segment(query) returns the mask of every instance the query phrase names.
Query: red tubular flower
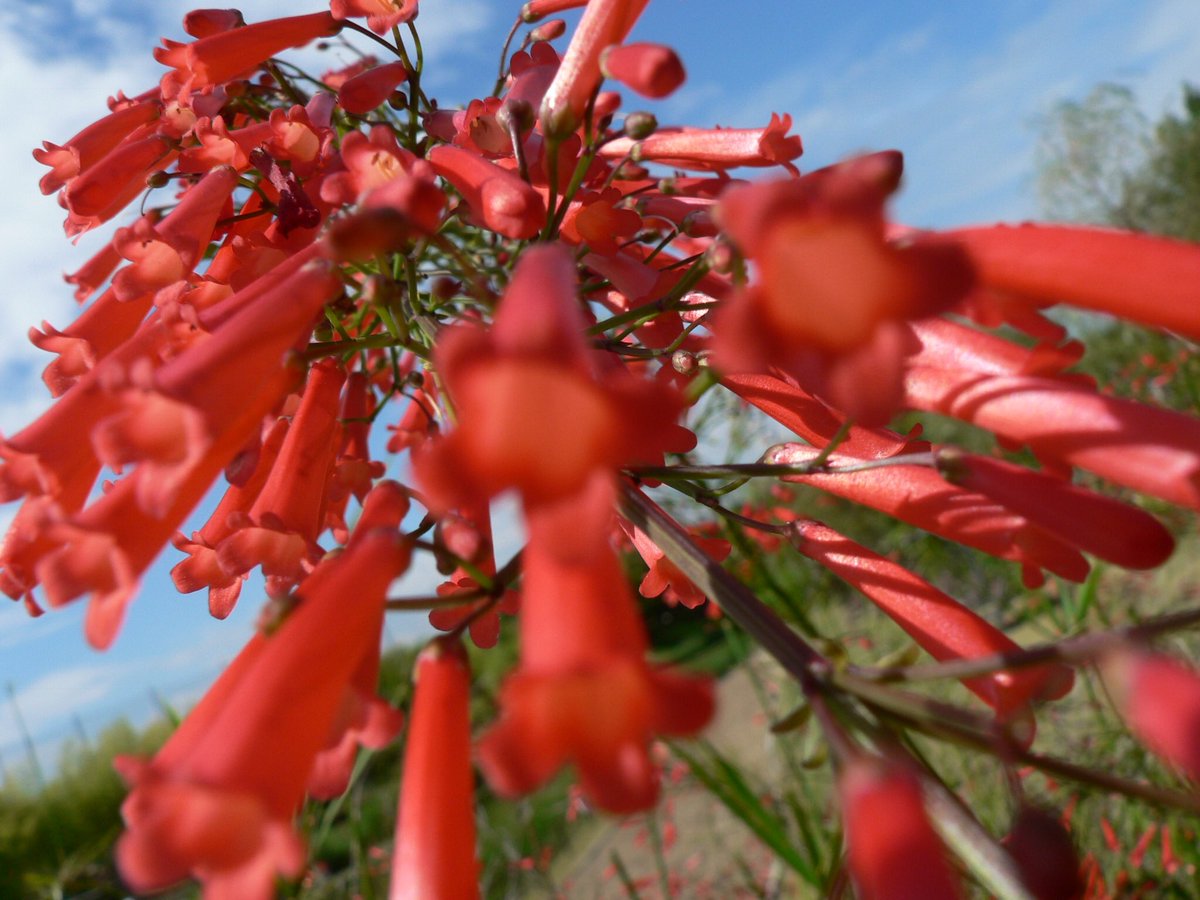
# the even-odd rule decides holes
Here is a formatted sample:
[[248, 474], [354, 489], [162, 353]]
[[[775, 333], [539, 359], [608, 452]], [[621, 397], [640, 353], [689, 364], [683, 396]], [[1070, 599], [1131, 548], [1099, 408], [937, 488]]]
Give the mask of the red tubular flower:
[[297, 607], [270, 636], [257, 634], [153, 759], [146, 763], [123, 758], [117, 764], [133, 788], [122, 809], [127, 829], [117, 845], [117, 861], [123, 877], [137, 892], [160, 890], [191, 875], [204, 881], [207, 895], [252, 898], [273, 897], [275, 874], [296, 875], [304, 865], [304, 846], [289, 824], [302, 798], [316, 755], [325, 746], [363, 656], [376, 652], [387, 587], [408, 565], [408, 545], [395, 533], [375, 532], [314, 572], [299, 593]]
[[217, 547], [217, 559], [222, 569], [230, 576], [240, 575], [259, 565], [267, 579], [268, 593], [278, 597], [302, 577], [324, 553], [315, 541], [324, 527], [323, 515], [328, 484], [335, 458], [340, 393], [346, 374], [340, 364], [327, 359], [312, 367], [298, 410], [265, 484], [244, 519], [229, 523], [233, 528]]
[[389, 64], [373, 67], [347, 80], [338, 90], [338, 103], [347, 112], [358, 115], [365, 115], [387, 101], [398, 86], [407, 79], [407, 69], [401, 61]]
[[[859, 545], [816, 521], [795, 522], [793, 544], [802, 553], [856, 588], [906, 631], [912, 639], [938, 661], [975, 658], [1019, 651], [1020, 647], [983, 618], [903, 567]], [[1048, 665], [1005, 671], [963, 680], [964, 685], [994, 709], [1004, 719], [1024, 709], [1031, 700], [1042, 698], [1054, 699], [1067, 694], [1073, 682], [1073, 672], [1063, 665]]]
[[546, 211], [542, 197], [532, 186], [514, 173], [495, 164], [470, 151], [444, 144], [433, 147], [428, 154], [428, 160], [436, 172], [462, 194], [475, 219], [486, 228], [513, 239], [527, 239], [536, 235], [544, 223]]
[[[618, 522], [649, 569], [639, 586], [639, 594], [650, 599], [662, 595], [664, 602], [669, 606], [681, 605], [691, 610], [703, 604], [707, 598], [695, 585], [642, 530], [622, 518]], [[723, 561], [730, 553], [732, 548], [729, 542], [719, 538], [703, 537], [693, 534], [692, 541], [715, 561]]]
[[134, 262], [115, 273], [112, 284], [119, 300], [131, 300], [179, 281], [189, 276], [212, 240], [216, 222], [230, 206], [230, 199], [238, 178], [236, 170], [229, 166], [220, 166], [210, 171], [197, 183], [186, 190], [175, 208], [159, 223], [152, 225], [143, 219], [131, 228], [118, 230], [113, 242], [122, 256]]
[[66, 228], [68, 235], [73, 235], [87, 230], [113, 218], [135, 197], [146, 189], [146, 178], [153, 173], [164, 169], [173, 162], [177, 154], [166, 139], [154, 136], [123, 144], [112, 151], [96, 164], [67, 185], [61, 198], [69, 213]]
[[371, 460], [369, 442], [375, 400], [370, 390], [368, 377], [360, 371], [349, 374], [341, 410], [341, 439], [326, 498], [325, 523], [331, 529], [336, 540], [344, 544], [350, 534], [345, 521], [345, 512], [351, 495], [362, 503], [376, 479], [382, 477], [386, 469], [385, 463]]
[[1101, 668], [1118, 709], [1137, 738], [1150, 749], [1195, 780], [1200, 780], [1200, 744], [1195, 737], [1200, 731], [1200, 673], [1181, 662], [1168, 656], [1141, 650], [1124, 649], [1113, 653], [1102, 661]]
[[1024, 224], [953, 230], [946, 234], [966, 250], [984, 285], [1037, 304], [1063, 302], [1181, 333], [1195, 339], [1200, 337], [1200, 312], [1195, 301], [1195, 285], [1200, 282], [1200, 249], [1194, 243], [1106, 229]]
[[[171, 505], [177, 480], [190, 478], [190, 463], [207, 454], [214, 435], [221, 434], [247, 400], [246, 384], [269, 383], [284, 366], [284, 355], [310, 333], [316, 313], [342, 286], [326, 265], [319, 263], [300, 268], [288, 277], [263, 279], [208, 312], [205, 322], [221, 319], [226, 308], [239, 310], [190, 347], [150, 374], [132, 367], [120, 392], [122, 409], [97, 425], [91, 435], [99, 459], [113, 467], [135, 462], [155, 473], [141, 482], [141, 502], [152, 515]], [[268, 412], [283, 395], [276, 395], [262, 413]]]
[[[722, 385], [816, 447], [824, 447], [847, 426], [847, 419], [781, 373], [768, 374], [750, 373], [725, 373], [721, 379]], [[843, 439], [837, 445], [844, 455], [861, 460], [889, 457], [904, 452], [916, 452], [928, 449], [927, 442], [916, 440], [916, 434], [902, 435], [882, 427], [869, 428], [856, 424], [849, 424]]]
[[415, 691], [406, 748], [389, 896], [391, 900], [424, 900], [428, 898], [461, 898], [465, 900], [479, 896], [478, 878], [479, 864], [475, 850], [475, 816], [470, 758], [471, 744], [469, 713], [470, 672], [461, 644], [436, 641], [419, 654], [414, 675]]
[[960, 298], [973, 281], [963, 253], [943, 243], [925, 244], [918, 241], [899, 249], [885, 242], [884, 203], [898, 183], [903, 162], [897, 153], [879, 153], [820, 170], [797, 180], [767, 182], [731, 188], [720, 200], [719, 219], [729, 235], [761, 269], [761, 287], [757, 305], [766, 325], [782, 331], [788, 340], [837, 352], [859, 347], [882, 321], [918, 318], [941, 311]]
[[657, 99], [670, 95], [684, 82], [686, 75], [682, 62], [673, 49], [662, 45], [646, 43], [634, 43], [605, 48], [600, 55], [600, 68], [604, 76], [619, 81], [644, 96]]
[[268, 411], [294, 386], [298, 373], [280, 366], [274, 373], [255, 382], [257, 386], [252, 402], [244, 396], [237, 413], [224, 422], [204, 451], [172, 474], [168, 504], [149, 513], [141, 497], [157, 495], [160, 490], [154, 468], [143, 464], [76, 516], [52, 519], [43, 526], [50, 543], [35, 566], [36, 580], [42, 582], [50, 606], [60, 606], [84, 594], [91, 594], [84, 627], [87, 640], [99, 650], [111, 645], [123, 621], [127, 605], [137, 592], [142, 575], [210, 488], [221, 471], [245, 445]]
[[157, 99], [143, 99], [138, 101], [129, 101], [116, 105], [110, 114], [93, 123], [66, 142], [63, 147], [43, 141], [43, 148], [33, 150], [33, 156], [38, 162], [52, 169], [41, 178], [40, 187], [43, 194], [50, 194], [67, 184], [78, 176], [90, 170], [142, 126], [148, 125], [157, 119], [162, 106]]
[[967, 371], [912, 365], [906, 370], [904, 384], [906, 406], [946, 414], [986, 429], [1014, 444], [1025, 445], [1047, 464], [1078, 466], [1114, 482], [1195, 510], [1200, 508], [1200, 419], [1124, 399], [1100, 394], [1090, 388], [1055, 378], [1027, 376], [992, 376]]
[[[574, 131], [582, 121], [585, 108], [601, 81], [600, 56], [605, 47], [623, 42], [647, 4], [649, 0], [591, 0], [587, 5], [554, 78], [544, 95], [539, 116], [544, 133], [554, 137], [562, 137]], [[558, 10], [547, 7], [542, 14]]]
[[42, 322], [42, 330], [31, 328], [28, 337], [37, 348], [59, 355], [45, 369], [42, 377], [52, 396], [59, 397], [76, 384], [102, 360], [132, 337], [142, 325], [153, 304], [154, 295], [151, 291], [135, 299], [119, 300], [115, 289], [110, 287], [63, 331], [57, 330], [47, 322]]
[[897, 153], [879, 153], [820, 170], [800, 179], [734, 187], [724, 194], [718, 215], [728, 234], [758, 268], [760, 277], [713, 316], [714, 352], [718, 366], [733, 372], [760, 371], [771, 364], [797, 378], [803, 385], [866, 424], [884, 424], [901, 405], [903, 359], [915, 348], [915, 339], [902, 323], [940, 312], [959, 300], [972, 285], [973, 274], [961, 248], [928, 235], [899, 246], [887, 241], [884, 202], [897, 186], [903, 162]]
[[521, 255], [490, 332], [464, 324], [444, 333], [434, 357], [459, 414], [459, 428], [426, 444], [414, 459], [416, 473], [434, 502], [448, 509], [515, 486], [529, 505], [577, 493], [596, 470], [655, 458], [680, 438], [675, 420], [682, 409], [682, 399], [665, 383], [646, 380], [622, 369], [601, 373], [585, 340], [583, 315], [576, 296], [574, 262], [565, 246], [531, 247]]
[[608, 256], [618, 253], [618, 242], [632, 238], [642, 226], [642, 219], [635, 210], [617, 206], [622, 197], [615, 188], [609, 188], [600, 193], [581, 191], [570, 205], [561, 227], [562, 236], [568, 241], [587, 244], [589, 251]]
[[713, 714], [711, 682], [652, 668], [645, 662], [646, 635], [617, 558], [608, 541], [614, 490], [610, 474], [597, 472], [580, 494], [529, 511], [530, 539], [525, 551], [520, 625], [521, 661], [518, 670], [506, 679], [501, 690], [502, 717], [480, 741], [480, 764], [494, 789], [508, 797], [527, 793], [546, 781], [563, 763], [574, 762], [584, 793], [599, 807], [619, 814], [649, 808], [658, 796], [658, 774], [647, 749], [654, 734], [691, 735], [703, 728]]
[[796, 175], [798, 171], [791, 161], [803, 154], [800, 136], [787, 134], [792, 124], [791, 116], [773, 114], [769, 124], [765, 128], [745, 129], [661, 129], [645, 139], [621, 138], [605, 143], [600, 152], [601, 156], [610, 159], [622, 159], [628, 156], [635, 162], [657, 162], [679, 168], [706, 171], [718, 171], [742, 166], [761, 167], [779, 165]]
[[554, 19], [546, 22], [531, 30], [529, 34], [529, 39], [531, 43], [545, 42], [555, 40], [566, 32], [566, 24], [565, 20], [559, 19]]
[[589, 0], [530, 0], [523, 5], [521, 12], [521, 20], [526, 23], [536, 22], [548, 15], [552, 15], [561, 12], [585, 6]]
[[190, 79], [190, 88], [197, 89], [225, 83], [258, 67], [261, 63], [285, 49], [301, 46], [319, 38], [329, 36], [337, 32], [340, 26], [328, 12], [324, 12], [269, 20], [211, 34], [181, 48], [164, 48], [155, 51], [155, 57], [159, 62], [177, 69], [183, 77]]
[[209, 614], [219, 619], [225, 619], [236, 604], [245, 574], [231, 575], [221, 568], [217, 556], [217, 547], [235, 528], [238, 514], [247, 515], [272, 471], [290, 424], [289, 420], [279, 419], [263, 441], [254, 471], [245, 482], [230, 485], [207, 522], [187, 540], [182, 534], [174, 535], [172, 542], [176, 548], [188, 554], [188, 558], [175, 565], [171, 572], [174, 585], [181, 593], [189, 593], [208, 587]]
[[[1005, 504], [1009, 494], [993, 495], [976, 485], [945, 478], [930, 466], [894, 465], [854, 472], [834, 472], [782, 477], [786, 481], [808, 484], [830, 493], [878, 510], [934, 534], [1004, 559], [1020, 562], [1027, 586], [1042, 584], [1041, 567], [1077, 583], [1086, 578], [1089, 566], [1076, 548], [1099, 549], [1125, 560], [1148, 558], [1087, 533], [1130, 514], [1133, 522], [1115, 526], [1119, 534], [1139, 534], [1142, 545], [1154, 552], [1163, 545], [1160, 527], [1148, 516], [1111, 500], [1067, 487], [1064, 493], [1080, 511], [1094, 498], [1093, 512], [1104, 511], [1101, 523], [1071, 523], [1069, 514], [1061, 516], [1043, 509], [1034, 501], [1015, 499], [1016, 507]], [[765, 457], [769, 462], [794, 465], [810, 462], [819, 451], [806, 445], [784, 444], [771, 449]], [[835, 453], [830, 457], [833, 468], [857, 461]], [[1074, 535], [1084, 534], [1082, 544]]]
[[183, 22], [185, 32], [195, 38], [203, 38], [215, 34], [231, 30], [246, 25], [241, 12], [235, 9], [197, 9], [186, 13]]
[[[63, 496], [85, 499], [98, 474], [101, 464], [87, 436], [99, 421], [122, 410], [121, 400], [105, 385], [110, 376], [117, 378], [124, 369], [138, 360], [152, 360], [179, 353], [197, 337], [193, 328], [170, 325], [159, 318], [138, 330], [132, 338], [119, 346], [99, 369], [92, 369], [40, 417], [11, 438], [0, 443], [0, 501], [9, 501], [27, 495], [48, 494], [60, 501]], [[79, 506], [69, 507], [65, 510], [72, 513]]]
[[1174, 539], [1159, 521], [1142, 510], [1078, 487], [1060, 478], [995, 459], [964, 453], [948, 448], [939, 448], [937, 460], [938, 470], [951, 482], [991, 497], [1083, 550], [1115, 564], [1134, 569], [1146, 569], [1158, 567], [1171, 555], [1175, 545]]
[[75, 286], [74, 297], [81, 304], [106, 281], [116, 267], [120, 264], [121, 257], [110, 240], [75, 273], [63, 276], [66, 282]]
[[390, 453], [398, 453], [417, 447], [438, 432], [438, 426], [435, 399], [437, 395], [436, 383], [427, 371], [421, 373], [422, 381], [421, 387], [414, 389], [410, 400], [399, 422], [393, 426], [388, 426], [391, 433], [386, 448]]
[[331, 11], [334, 18], [339, 21], [350, 18], [367, 17], [368, 27], [377, 34], [384, 35], [397, 25], [404, 24], [415, 18], [418, 13], [418, 0], [330, 0]]
[[[455, 555], [470, 562], [485, 575], [494, 576], [496, 571], [490, 509], [486, 501], [480, 500], [459, 511], [447, 514], [438, 525], [439, 540]], [[519, 598], [515, 592], [507, 591], [498, 601], [487, 597], [474, 601], [432, 610], [429, 615], [429, 624], [441, 631], [452, 631], [469, 618], [469, 634], [474, 644], [483, 650], [496, 645], [500, 631], [500, 613], [515, 614], [519, 608]], [[478, 589], [480, 585], [461, 565], [450, 575], [450, 579], [437, 588], [438, 597], [449, 598]]]
[[896, 765], [877, 760], [863, 758], [850, 761], [837, 778], [847, 845], [848, 864], [861, 900], [954, 900], [963, 896], [959, 882], [947, 859], [944, 847], [934, 831], [925, 812], [919, 783], [912, 774]]

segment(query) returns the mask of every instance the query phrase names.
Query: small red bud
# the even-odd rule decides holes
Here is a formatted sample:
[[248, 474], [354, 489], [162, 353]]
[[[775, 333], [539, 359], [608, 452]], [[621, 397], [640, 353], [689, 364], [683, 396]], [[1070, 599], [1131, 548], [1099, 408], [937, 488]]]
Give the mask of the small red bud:
[[634, 43], [625, 45], [608, 47], [600, 56], [600, 69], [605, 76], [621, 82], [643, 96], [654, 98], [663, 98], [674, 92], [685, 80], [686, 74], [681, 61], [675, 51], [665, 46], [648, 43]]
[[563, 19], [556, 19], [545, 22], [530, 32], [529, 38], [532, 43], [544, 42], [556, 39], [565, 33], [566, 23]]

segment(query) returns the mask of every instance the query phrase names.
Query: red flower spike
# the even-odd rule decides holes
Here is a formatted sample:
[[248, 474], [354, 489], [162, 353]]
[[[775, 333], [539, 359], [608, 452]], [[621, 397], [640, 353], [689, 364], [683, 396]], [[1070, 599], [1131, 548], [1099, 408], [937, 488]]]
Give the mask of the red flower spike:
[[389, 896], [391, 900], [425, 900], [429, 898], [461, 898], [465, 900], [479, 896], [478, 878], [479, 866], [475, 848], [475, 827], [469, 710], [470, 675], [466, 656], [460, 644], [435, 641], [418, 656], [414, 675], [415, 689], [405, 756]]
[[1038, 303], [1068, 303], [1200, 339], [1200, 313], [1197, 309], [1195, 285], [1200, 282], [1200, 249], [1194, 243], [1141, 234], [1094, 228], [1026, 224], [954, 230], [946, 233], [968, 252], [982, 283], [997, 290]]
[[606, 78], [613, 78], [644, 96], [657, 99], [668, 96], [681, 86], [687, 76], [682, 63], [673, 49], [662, 45], [646, 43], [635, 43], [605, 48], [600, 57], [600, 69]]
[[787, 134], [792, 125], [792, 116], [774, 114], [766, 127], [752, 129], [661, 129], [641, 140], [625, 137], [605, 143], [600, 152], [600, 157], [618, 161], [628, 156], [635, 162], [657, 162], [677, 168], [704, 171], [719, 171], [744, 166], [757, 167], [782, 166], [794, 175], [800, 174], [792, 162], [803, 153], [801, 137]]
[[[793, 544], [799, 551], [856, 588], [906, 631], [922, 648], [938, 661], [969, 659], [1019, 651], [1020, 647], [986, 620], [903, 567], [859, 545], [816, 521], [795, 522]], [[1023, 710], [1033, 699], [1062, 697], [1070, 690], [1074, 676], [1069, 668], [1059, 665], [1043, 665], [963, 679], [963, 684], [1006, 719]]]
[[[649, 0], [589, 0], [554, 78], [544, 95], [539, 116], [545, 134], [560, 138], [574, 131], [581, 124], [585, 108], [601, 81], [599, 57], [606, 47], [623, 42], [647, 4]], [[542, 14], [557, 12], [558, 8], [547, 8]]]
[[156, 50], [154, 55], [159, 62], [177, 69], [194, 90], [225, 83], [254, 70], [265, 61], [285, 49], [301, 46], [319, 38], [335, 34], [341, 27], [328, 12], [323, 12], [269, 20], [214, 33], [173, 51], [169, 48]]
[[711, 682], [649, 667], [645, 660], [646, 636], [619, 562], [608, 541], [614, 487], [610, 475], [597, 472], [581, 494], [529, 511], [530, 539], [525, 551], [520, 625], [522, 662], [501, 688], [501, 718], [480, 741], [480, 764], [492, 786], [503, 795], [516, 796], [537, 788], [567, 761], [575, 763], [584, 794], [596, 805], [616, 814], [648, 809], [658, 796], [658, 773], [648, 751], [653, 734], [692, 735], [704, 727], [714, 711]]
[[330, 0], [331, 11], [335, 19], [340, 20], [363, 17], [367, 18], [369, 28], [378, 35], [388, 34], [393, 27], [410, 22], [418, 15], [418, 0]]
[[122, 808], [127, 827], [117, 846], [117, 862], [123, 876], [137, 892], [162, 889], [190, 875], [202, 879], [208, 894], [263, 899], [273, 896], [276, 872], [294, 877], [304, 865], [304, 846], [289, 823], [299, 805], [317, 753], [324, 747], [363, 656], [376, 652], [387, 587], [408, 565], [409, 548], [397, 535], [377, 532], [340, 556], [327, 560], [300, 589], [298, 606], [271, 636], [255, 636], [153, 759], [145, 763], [122, 757], [117, 765], [133, 787]]
[[428, 160], [436, 172], [462, 194], [475, 219], [484, 226], [506, 237], [521, 240], [535, 236], [544, 224], [546, 210], [542, 197], [533, 187], [514, 173], [502, 168], [472, 152], [448, 145], [437, 145], [428, 152]]
[[1200, 779], [1200, 743], [1195, 739], [1200, 730], [1200, 672], [1169, 656], [1138, 650], [1127, 649], [1113, 653], [1102, 661], [1101, 669], [1112, 690], [1114, 702], [1135, 736], [1151, 750], [1195, 780]]
[[402, 61], [375, 67], [349, 79], [337, 89], [338, 104], [347, 112], [357, 115], [365, 115], [385, 103], [399, 85], [407, 79], [408, 72]]
[[847, 845], [847, 862], [861, 900], [954, 900], [963, 896], [959, 881], [947, 859], [945, 850], [926, 816], [919, 783], [911, 773], [891, 763], [864, 758], [851, 760], [837, 778]]
[[937, 468], [950, 482], [990, 497], [1083, 550], [1115, 564], [1132, 569], [1156, 568], [1168, 559], [1175, 546], [1174, 538], [1157, 519], [1142, 510], [1078, 487], [1062, 479], [999, 460], [960, 452], [952, 448], [938, 448]]
[[210, 488], [226, 464], [243, 448], [268, 411], [294, 386], [297, 373], [281, 366], [274, 373], [254, 382], [259, 386], [252, 402], [246, 402], [224, 423], [204, 452], [171, 474], [170, 503], [154, 514], [147, 512], [141, 497], [155, 495], [160, 489], [154, 468], [143, 464], [77, 515], [68, 519], [51, 521], [44, 527], [53, 544], [35, 566], [36, 577], [44, 586], [49, 604], [58, 607], [86, 593], [91, 594], [85, 623], [86, 638], [97, 649], [106, 649], [116, 637], [127, 606], [137, 592], [142, 575]]

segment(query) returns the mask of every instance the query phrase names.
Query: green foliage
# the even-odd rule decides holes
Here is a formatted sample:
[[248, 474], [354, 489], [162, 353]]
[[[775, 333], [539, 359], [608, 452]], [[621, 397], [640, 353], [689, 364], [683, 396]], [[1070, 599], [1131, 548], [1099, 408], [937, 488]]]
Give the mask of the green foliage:
[[1188, 240], [1200, 240], [1200, 88], [1184, 85], [1182, 111], [1165, 115], [1152, 126], [1138, 107], [1131, 90], [1116, 84], [1100, 84], [1084, 100], [1062, 102], [1043, 120], [1038, 151], [1038, 190], [1045, 213], [1054, 219], [1112, 226]]
[[111, 861], [111, 848], [121, 828], [119, 807], [126, 790], [111, 764], [115, 755], [152, 753], [163, 742], [168, 730], [162, 723], [140, 732], [123, 719], [107, 727], [93, 742], [73, 741], [64, 746], [55, 778], [39, 789], [9, 777], [0, 788], [0, 897], [24, 898], [86, 895], [95, 898], [124, 898]]

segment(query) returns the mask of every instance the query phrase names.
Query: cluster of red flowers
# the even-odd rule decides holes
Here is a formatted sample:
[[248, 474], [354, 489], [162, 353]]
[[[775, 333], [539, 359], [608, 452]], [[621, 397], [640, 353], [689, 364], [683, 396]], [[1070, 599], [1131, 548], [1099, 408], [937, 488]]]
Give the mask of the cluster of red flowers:
[[[290, 820], [304, 797], [344, 791], [358, 744], [379, 747], [402, 729], [401, 715], [373, 695], [390, 585], [417, 551], [451, 561], [433, 624], [446, 632], [418, 660], [393, 871], [392, 897], [471, 896], [476, 890], [466, 633], [482, 648], [497, 642], [500, 612], [519, 615], [520, 664], [502, 686], [500, 718], [476, 742], [477, 764], [499, 793], [524, 794], [570, 763], [589, 802], [616, 813], [649, 808], [657, 798], [654, 736], [697, 734], [714, 711], [710, 682], [656, 666], [615, 546], [623, 531], [650, 567], [641, 593], [696, 607], [707, 595], [789, 666], [814, 701], [832, 702], [823, 659], [772, 636], [783, 625], [721, 579], [728, 543], [660, 525], [666, 515], [641, 492], [661, 480], [740, 522], [703, 489], [685, 416], [706, 388], [720, 384], [804, 440], [770, 449], [750, 473], [809, 484], [1019, 566], [1031, 586], [1047, 572], [1082, 582], [1092, 556], [1129, 568], [1157, 567], [1173, 551], [1172, 537], [1150, 514], [1072, 483], [1075, 468], [1178, 505], [1200, 509], [1200, 419], [1110, 396], [1068, 369], [1080, 350], [1041, 309], [1061, 301], [1200, 338], [1200, 248], [1112, 231], [1027, 225], [926, 233], [889, 222], [885, 203], [901, 182], [901, 155], [879, 152], [800, 176], [801, 144], [785, 114], [756, 129], [661, 128], [648, 113], [623, 114], [606, 77], [647, 98], [669, 95], [685, 75], [668, 47], [624, 42], [647, 0], [531, 0], [522, 21], [585, 7], [563, 55], [551, 45], [563, 23], [541, 22], [506, 62], [496, 92], [454, 111], [428, 98], [401, 31], [418, 47], [417, 0], [331, 0], [330, 10], [247, 25], [237, 10], [195, 10], [184, 19], [190, 42], [163, 41], [161, 84], [135, 97], [113, 97], [109, 114], [64, 143], [35, 151], [76, 235], [115, 218], [138, 200], [148, 209], [70, 279], [86, 309], [63, 331], [46, 324], [30, 338], [56, 356], [44, 373], [56, 405], [0, 446], [0, 499], [23, 501], [0, 552], [0, 588], [35, 614], [87, 597], [87, 638], [100, 649], [113, 642], [145, 570], [170, 542], [187, 555], [172, 572], [181, 592], [207, 591], [213, 616], [228, 615], [249, 572], [260, 568], [271, 600], [259, 632], [153, 760], [121, 762], [130, 787], [118, 863], [137, 891], [197, 877], [211, 896], [267, 897], [277, 875], [297, 876], [306, 856]], [[849, 864], [863, 896], [957, 896], [957, 880], [925, 815], [919, 766], [897, 749], [857, 744], [830, 715], [824, 718], [839, 759]], [[960, 662], [1022, 651], [993, 624], [888, 558], [810, 520], [758, 524], [862, 592], [938, 661]], [[1107, 659], [1133, 729], [1168, 760], [1199, 776], [1200, 677], [1179, 663], [1128, 649]], [[1074, 672], [1060, 661], [963, 676], [1003, 726], [1070, 690]], [[939, 446], [886, 427], [901, 410], [928, 411], [974, 424], [1038, 458], [1040, 469]], [[392, 52], [313, 79], [274, 56], [347, 29]], [[518, 559], [496, 566], [488, 502], [506, 490], [519, 495], [528, 542]], [[217, 511], [189, 539], [179, 529], [217, 481], [227, 484]], [[781, 167], [781, 176], [749, 184], [728, 174], [747, 167]], [[383, 479], [401, 454], [411, 454], [413, 485]]]

